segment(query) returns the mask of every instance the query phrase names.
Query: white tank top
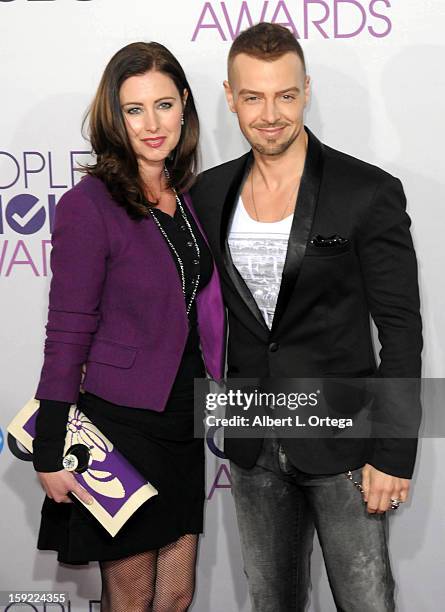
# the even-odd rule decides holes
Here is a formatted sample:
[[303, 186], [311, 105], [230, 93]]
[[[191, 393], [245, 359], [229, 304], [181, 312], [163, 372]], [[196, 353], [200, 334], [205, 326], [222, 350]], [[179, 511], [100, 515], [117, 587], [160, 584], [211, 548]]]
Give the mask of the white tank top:
[[256, 221], [249, 216], [240, 197], [237, 203], [230, 227], [228, 241], [233, 262], [252, 294], [263, 316], [267, 326], [271, 328], [277, 301], [288, 244], [289, 235], [293, 219], [293, 214], [279, 221], [269, 223]]

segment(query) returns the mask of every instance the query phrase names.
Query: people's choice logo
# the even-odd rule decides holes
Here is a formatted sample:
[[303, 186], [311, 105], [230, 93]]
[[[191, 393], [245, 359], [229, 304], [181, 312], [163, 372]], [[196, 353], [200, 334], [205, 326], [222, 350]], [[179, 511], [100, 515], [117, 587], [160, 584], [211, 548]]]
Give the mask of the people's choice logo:
[[193, 42], [211, 37], [224, 41], [233, 40], [243, 30], [259, 22], [270, 22], [288, 27], [298, 39], [320, 38], [331, 39], [342, 39], [363, 36], [382, 38], [387, 36], [392, 32], [391, 4], [389, 0], [274, 0], [246, 1], [241, 2], [209, 1], [201, 3], [196, 24], [191, 38]]
[[31, 234], [40, 230], [45, 222], [46, 214], [44, 207], [40, 203], [38, 198], [30, 194], [21, 194], [12, 198], [9, 203], [5, 214], [6, 220], [10, 228], [20, 234]]
[[[85, 156], [89, 155], [88, 151], [73, 150], [61, 156], [51, 152], [31, 151], [15, 152], [0, 150], [0, 277], [8, 277], [19, 274], [26, 274], [39, 277], [46, 277], [49, 271], [50, 237], [53, 227], [55, 207], [62, 194], [79, 180], [79, 176], [75, 169], [81, 161], [86, 161]], [[37, 241], [34, 236], [40, 232], [43, 237]]]

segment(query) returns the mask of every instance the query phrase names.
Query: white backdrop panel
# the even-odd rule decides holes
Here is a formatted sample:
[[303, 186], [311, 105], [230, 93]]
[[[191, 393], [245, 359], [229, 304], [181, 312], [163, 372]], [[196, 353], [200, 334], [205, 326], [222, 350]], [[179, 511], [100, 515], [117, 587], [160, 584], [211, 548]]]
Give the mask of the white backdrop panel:
[[[261, 19], [286, 23], [302, 40], [314, 91], [307, 115], [307, 124], [326, 143], [381, 166], [400, 177], [405, 187], [419, 261], [425, 335], [424, 376], [444, 377], [444, 340], [445, 335], [443, 273], [444, 179], [442, 145], [444, 139], [443, 102], [445, 93], [443, 28], [445, 5], [441, 0], [260, 0], [240, 1], [162, 0], [0, 0], [1, 105], [0, 124], [0, 223], [1, 391], [0, 434], [17, 410], [34, 393], [41, 365], [49, 279], [50, 220], [58, 199], [72, 184], [75, 161], [85, 160], [89, 147], [80, 132], [81, 122], [107, 60], [124, 44], [137, 40], [157, 40], [168, 46], [181, 60], [194, 90], [202, 123], [202, 156], [204, 169], [247, 151], [234, 117], [227, 110], [222, 89], [227, 51], [235, 31]], [[2, 499], [0, 589], [69, 590], [72, 611], [98, 610], [99, 583], [97, 565], [74, 569], [57, 565], [53, 553], [38, 553], [35, 548], [42, 494], [29, 462], [17, 460], [0, 435], [0, 471]], [[413, 498], [390, 521], [391, 556], [398, 587], [399, 609], [408, 612], [435, 611], [445, 597], [442, 569], [445, 562], [443, 508], [445, 504], [442, 469], [445, 459], [443, 440], [422, 440], [413, 485]], [[192, 610], [202, 612], [249, 611], [226, 462], [208, 451], [207, 526], [200, 548], [197, 593]], [[316, 545], [313, 557], [313, 594], [310, 612], [330, 612], [335, 609], [325, 576], [320, 550]]]

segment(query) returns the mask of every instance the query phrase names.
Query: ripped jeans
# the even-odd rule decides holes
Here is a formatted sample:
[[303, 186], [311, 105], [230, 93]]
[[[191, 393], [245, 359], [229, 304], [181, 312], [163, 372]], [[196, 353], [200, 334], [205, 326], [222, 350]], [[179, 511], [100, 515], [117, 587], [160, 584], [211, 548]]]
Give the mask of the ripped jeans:
[[[394, 612], [394, 584], [387, 550], [387, 514], [368, 514], [360, 492], [343, 473], [332, 475], [312, 475], [300, 471], [291, 464], [278, 440], [273, 435], [264, 439], [262, 451], [254, 468], [245, 469], [231, 463], [232, 485], [245, 569], [253, 612], [304, 612], [308, 603], [310, 588], [310, 559], [313, 546], [314, 528], [317, 531], [335, 604], [339, 612]], [[361, 481], [361, 469], [352, 470], [353, 481]]]

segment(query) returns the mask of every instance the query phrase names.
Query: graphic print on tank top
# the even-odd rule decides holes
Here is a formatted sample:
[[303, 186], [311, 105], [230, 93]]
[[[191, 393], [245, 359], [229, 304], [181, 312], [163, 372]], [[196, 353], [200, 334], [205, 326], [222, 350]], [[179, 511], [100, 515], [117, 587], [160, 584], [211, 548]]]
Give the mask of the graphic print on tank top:
[[235, 266], [245, 282], [255, 300], [268, 328], [271, 329], [281, 282], [282, 274], [287, 251], [289, 235], [293, 219], [292, 214], [280, 221], [271, 223], [258, 222], [248, 215], [241, 198], [239, 198], [231, 224], [228, 240], [231, 256]]

